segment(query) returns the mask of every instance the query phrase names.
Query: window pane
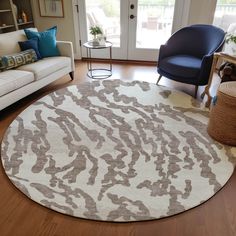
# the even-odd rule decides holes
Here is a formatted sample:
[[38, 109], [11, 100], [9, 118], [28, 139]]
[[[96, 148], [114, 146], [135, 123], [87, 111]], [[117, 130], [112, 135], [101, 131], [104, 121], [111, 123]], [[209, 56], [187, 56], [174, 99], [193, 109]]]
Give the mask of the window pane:
[[99, 26], [101, 27], [108, 41], [112, 42], [114, 46], [119, 47], [120, 45], [120, 0], [86, 0], [86, 10], [88, 31], [88, 39], [92, 41], [92, 37], [89, 33], [89, 28], [94, 25]]
[[159, 1], [155, 0], [138, 0], [137, 28], [136, 47], [139, 48], [155, 48], [155, 49], [159, 48], [161, 44], [165, 43], [171, 34], [173, 17], [174, 15], [174, 8], [175, 0], [163, 0]]
[[231, 23], [235, 23], [236, 21], [236, 0], [218, 0], [215, 12], [213, 24], [227, 31], [228, 28]]

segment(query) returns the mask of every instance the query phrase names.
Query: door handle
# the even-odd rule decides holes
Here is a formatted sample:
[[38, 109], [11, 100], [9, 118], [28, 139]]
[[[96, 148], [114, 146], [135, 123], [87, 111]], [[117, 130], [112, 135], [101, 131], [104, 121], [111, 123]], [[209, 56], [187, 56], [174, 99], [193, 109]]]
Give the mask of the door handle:
[[136, 17], [134, 15], [130, 15], [130, 19], [134, 19]]
[[76, 5], [75, 5], [77, 13], [79, 12], [79, 8], [78, 4]]

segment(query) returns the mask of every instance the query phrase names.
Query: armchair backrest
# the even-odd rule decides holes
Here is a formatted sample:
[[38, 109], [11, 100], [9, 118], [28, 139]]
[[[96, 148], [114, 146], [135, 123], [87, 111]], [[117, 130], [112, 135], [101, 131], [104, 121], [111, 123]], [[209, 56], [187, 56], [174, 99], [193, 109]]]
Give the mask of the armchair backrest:
[[178, 31], [172, 35], [166, 43], [168, 47], [172, 52], [172, 54], [181, 54], [192, 55], [201, 58], [205, 55], [210, 54], [216, 51], [223, 46], [225, 36], [225, 32], [221, 29], [212, 25], [207, 25], [197, 24], [199, 25], [194, 25], [183, 28]]

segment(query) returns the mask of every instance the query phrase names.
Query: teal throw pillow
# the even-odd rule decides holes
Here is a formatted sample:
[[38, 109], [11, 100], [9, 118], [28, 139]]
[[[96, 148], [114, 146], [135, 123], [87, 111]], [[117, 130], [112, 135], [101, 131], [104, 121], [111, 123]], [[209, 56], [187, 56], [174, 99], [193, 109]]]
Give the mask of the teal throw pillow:
[[18, 67], [23, 65], [32, 63], [36, 61], [37, 61], [37, 56], [35, 50], [31, 49], [27, 50], [26, 50], [19, 53], [3, 56], [1, 58], [2, 63], [3, 67], [3, 70], [6, 70]]
[[40, 32], [34, 31], [30, 29], [24, 29], [26, 35], [28, 39], [37, 38], [38, 38], [38, 44], [39, 52], [42, 58], [56, 56], [60, 56], [59, 50], [58, 50], [56, 42], [57, 27], [55, 26], [51, 28], [46, 30], [47, 31]]

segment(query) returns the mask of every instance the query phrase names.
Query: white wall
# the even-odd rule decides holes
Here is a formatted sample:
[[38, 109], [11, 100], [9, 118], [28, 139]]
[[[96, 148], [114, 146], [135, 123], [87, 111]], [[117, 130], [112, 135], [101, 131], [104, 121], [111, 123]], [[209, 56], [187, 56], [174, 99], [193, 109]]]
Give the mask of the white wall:
[[189, 15], [188, 23], [189, 25], [194, 24], [212, 24], [214, 16], [217, 0], [191, 0], [190, 10]]
[[216, 6], [217, 0], [176, 0], [175, 15], [175, 19], [178, 19], [177, 20], [173, 22], [173, 32], [174, 32], [185, 26], [195, 24], [212, 24], [214, 18], [214, 14]]
[[42, 31], [56, 25], [58, 29], [57, 38], [59, 40], [69, 41], [73, 42], [75, 55], [79, 53], [77, 48], [76, 45], [76, 36], [74, 32], [74, 26], [73, 7], [72, 0], [63, 0], [64, 2], [64, 18], [46, 17], [41, 17], [39, 11], [38, 0], [31, 0], [34, 19], [35, 25], [38, 29], [40, 31]]

